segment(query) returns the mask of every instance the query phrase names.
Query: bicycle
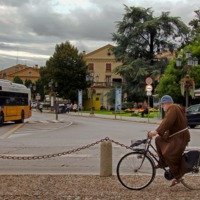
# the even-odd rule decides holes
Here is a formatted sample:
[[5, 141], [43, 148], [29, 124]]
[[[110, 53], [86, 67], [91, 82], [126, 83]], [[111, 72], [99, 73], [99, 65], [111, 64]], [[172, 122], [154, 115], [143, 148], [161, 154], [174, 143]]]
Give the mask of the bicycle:
[[[156, 157], [158, 157], [158, 153], [151, 143], [152, 138], [148, 137], [143, 140], [138, 140], [131, 145], [133, 148], [133, 152], [128, 153], [123, 156], [119, 161], [117, 167], [117, 176], [121, 184], [125, 187], [132, 190], [140, 190], [145, 188], [150, 185], [153, 181], [156, 175], [156, 168], [155, 161], [160, 164]], [[199, 149], [195, 151], [186, 149], [183, 155], [184, 159], [189, 170], [189, 172], [184, 175], [183, 179], [184, 179], [181, 183], [186, 187], [192, 190], [200, 190], [200, 175], [199, 171], [200, 157], [200, 151]], [[170, 170], [165, 167], [160, 166], [164, 171], [164, 177], [170, 181], [174, 178]], [[155, 151], [155, 155], [149, 150], [150, 146]], [[165, 159], [161, 157], [161, 159]]]

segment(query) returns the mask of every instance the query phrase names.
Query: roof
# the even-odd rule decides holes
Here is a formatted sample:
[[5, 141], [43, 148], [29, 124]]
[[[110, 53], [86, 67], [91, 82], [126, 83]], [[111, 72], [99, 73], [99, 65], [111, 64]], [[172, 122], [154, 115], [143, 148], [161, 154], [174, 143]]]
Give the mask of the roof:
[[20, 73], [26, 70], [33, 70], [37, 72], [38, 74], [39, 72], [37, 71], [39, 70], [31, 67], [26, 67], [26, 68], [13, 73], [6, 75], [8, 76], [12, 76], [16, 74]]
[[99, 52], [100, 51], [101, 51], [107, 48], [113, 47], [113, 45], [109, 44], [106, 45], [96, 50], [85, 55], [84, 57], [88, 57]]

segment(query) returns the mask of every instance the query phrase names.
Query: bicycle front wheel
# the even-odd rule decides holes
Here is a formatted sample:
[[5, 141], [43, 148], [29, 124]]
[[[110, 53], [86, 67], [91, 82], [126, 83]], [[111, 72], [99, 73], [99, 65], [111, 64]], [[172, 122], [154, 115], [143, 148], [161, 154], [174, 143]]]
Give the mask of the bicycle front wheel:
[[200, 190], [200, 170], [198, 165], [197, 167], [193, 167], [193, 170], [192, 168], [191, 172], [185, 174], [183, 178], [184, 180], [182, 182], [183, 185], [188, 188], [192, 190]]
[[147, 154], [146, 156], [141, 152], [131, 152], [122, 157], [119, 162], [117, 166], [117, 176], [121, 184], [127, 188], [133, 190], [140, 190], [148, 186], [153, 180], [155, 176], [156, 172], [153, 161], [152, 160]]

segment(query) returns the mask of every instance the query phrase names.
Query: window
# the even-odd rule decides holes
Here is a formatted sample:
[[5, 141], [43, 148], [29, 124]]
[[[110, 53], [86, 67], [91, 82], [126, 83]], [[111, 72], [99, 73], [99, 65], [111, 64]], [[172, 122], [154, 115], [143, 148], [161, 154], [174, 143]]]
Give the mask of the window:
[[33, 74], [31, 73], [33, 72], [29, 71], [29, 75]]
[[106, 82], [111, 82], [111, 76], [106, 76]]
[[89, 65], [89, 71], [94, 71], [94, 65], [95, 64], [91, 63]]
[[3, 73], [3, 78], [6, 77], [6, 73]]
[[191, 107], [186, 111], [191, 112], [198, 112], [200, 107], [197, 105]]
[[23, 105], [28, 105], [28, 94], [24, 93], [18, 93], [10, 92], [0, 91], [0, 106], [8, 106]]
[[111, 72], [111, 64], [106, 64], [106, 72]]
[[113, 82], [122, 83], [122, 79], [118, 78], [113, 78]]
[[15, 71], [19, 71], [19, 67], [15, 67]]

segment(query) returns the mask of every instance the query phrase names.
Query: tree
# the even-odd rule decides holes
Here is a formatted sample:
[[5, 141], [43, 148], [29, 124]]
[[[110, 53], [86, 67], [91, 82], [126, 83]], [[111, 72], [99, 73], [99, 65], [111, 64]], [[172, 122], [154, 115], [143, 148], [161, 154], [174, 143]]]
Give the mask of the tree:
[[197, 14], [196, 15], [197, 19], [194, 19], [189, 22], [189, 24], [192, 28], [191, 35], [195, 37], [195, 36], [199, 36], [200, 32], [200, 9], [198, 10], [193, 11]]
[[13, 79], [13, 83], [23, 84], [23, 80], [18, 76], [17, 76]]
[[112, 49], [116, 57], [116, 61], [121, 61], [127, 63], [138, 58], [154, 59], [155, 53], [161, 53], [161, 51], [168, 49], [172, 52], [180, 43], [182, 40], [187, 40], [187, 36], [189, 32], [189, 28], [180, 20], [180, 17], [173, 17], [169, 16], [170, 12], [162, 12], [161, 16], [157, 17], [154, 17], [151, 8], [147, 8], [147, 9], [139, 7], [130, 7], [125, 6], [126, 13], [122, 21], [117, 22], [117, 26], [118, 30], [117, 33], [114, 33], [112, 38], [118, 45]]
[[29, 85], [32, 85], [32, 81], [30, 79], [26, 79], [24, 84], [27, 88], [31, 86]]
[[67, 41], [67, 42], [56, 45], [54, 54], [46, 62], [46, 66], [44, 67], [40, 67], [39, 73], [40, 73], [42, 83], [45, 87], [45, 91], [50, 91], [49, 86], [48, 88], [48, 84], [53, 78], [54, 83], [57, 82], [59, 87], [53, 89], [58, 93], [59, 97], [69, 99], [71, 99], [72, 102], [77, 101], [78, 95], [78, 89], [83, 89], [81, 90], [87, 89], [88, 85], [85, 78], [87, 74], [88, 67], [85, 62], [83, 58], [83, 54], [78, 52], [78, 49], [73, 46]]
[[[168, 94], [168, 95], [172, 96], [172, 97], [176, 103], [184, 104], [185, 100], [185, 99], [181, 94], [180, 82], [182, 78], [184, 78], [186, 76], [186, 72], [184, 72], [180, 73], [178, 68], [176, 66], [176, 59], [177, 58], [173, 59], [167, 67], [166, 71], [165, 72], [165, 76], [163, 77], [162, 78], [156, 90], [160, 98], [164, 95]], [[192, 44], [184, 47], [183, 51], [185, 51], [188, 49], [192, 50], [191, 51], [191, 56], [194, 57], [196, 56], [200, 62], [200, 47], [199, 49], [200, 44], [200, 40], [194, 40]], [[189, 74], [191, 78], [193, 78], [195, 82], [195, 89], [200, 88], [200, 63], [196, 69], [192, 68], [192, 69]], [[178, 53], [177, 51], [177, 56], [179, 55], [183, 56], [183, 52], [179, 51]], [[186, 59], [184, 57], [183, 62], [184, 60], [183, 65], [186, 65], [187, 63]], [[196, 70], [195, 72], [193, 71]], [[191, 96], [190, 99], [191, 101]]]
[[154, 17], [151, 8], [129, 7], [125, 6], [126, 13], [124, 14], [123, 21], [117, 21], [117, 33], [112, 34], [112, 39], [117, 45], [111, 48], [111, 49], [115, 56], [116, 61], [122, 62], [122, 65], [115, 68], [113, 72], [122, 76], [123, 76], [126, 82], [127, 86], [125, 89], [129, 94], [129, 100], [142, 101], [146, 97], [145, 90], [145, 80], [148, 76], [152, 76], [155, 83], [157, 76], [162, 73], [168, 64], [168, 60], [155, 61], [155, 57], [156, 53], [160, 53], [165, 50], [170, 50], [171, 52], [182, 42], [187, 40], [187, 35], [189, 32], [189, 28], [181, 21], [179, 17], [173, 17], [169, 16], [170, 12], [164, 12], [158, 17]]
[[36, 89], [35, 94], [39, 93], [40, 97], [41, 95], [41, 100], [44, 100], [44, 85], [43, 85], [40, 77], [39, 79], [35, 81], [35, 83]]

